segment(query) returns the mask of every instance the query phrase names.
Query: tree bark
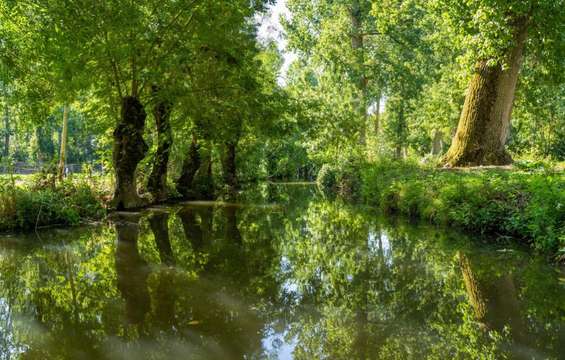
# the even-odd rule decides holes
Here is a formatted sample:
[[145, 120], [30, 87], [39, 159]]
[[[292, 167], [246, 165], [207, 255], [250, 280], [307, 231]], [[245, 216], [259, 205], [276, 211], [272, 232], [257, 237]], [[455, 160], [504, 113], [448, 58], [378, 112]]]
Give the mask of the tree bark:
[[486, 60], [480, 61], [470, 82], [456, 134], [450, 147], [444, 159], [446, 166], [504, 165], [513, 162], [505, 147], [509, 132], [511, 115], [517, 82], [527, 35], [528, 18], [521, 18], [514, 26], [514, 46], [507, 51], [507, 57], [508, 68], [504, 69], [501, 65], [489, 66]]
[[223, 157], [222, 162], [224, 181], [227, 186], [231, 189], [236, 189], [238, 185], [237, 177], [236, 158], [236, 152], [237, 144], [234, 142], [227, 142], [225, 145], [225, 149]]
[[144, 206], [147, 202], [138, 195], [136, 184], [136, 171], [138, 163], [143, 159], [148, 149], [143, 137], [146, 115], [143, 106], [137, 97], [128, 96], [122, 99], [121, 119], [114, 132], [113, 162], [116, 175], [116, 181], [113, 199], [111, 206], [118, 210], [134, 209]]
[[63, 180], [65, 173], [66, 152], [68, 135], [68, 126], [69, 106], [65, 103], [63, 111], [63, 118], [61, 138], [60, 145], [60, 152], [58, 168], [57, 176], [59, 181]]
[[201, 164], [201, 159], [199, 151], [200, 146], [198, 144], [197, 139], [194, 133], [192, 137], [192, 142], [189, 149], [188, 154], [184, 161], [180, 177], [177, 181], [176, 187], [178, 192], [186, 199], [190, 197], [193, 186], [195, 176]]
[[[148, 182], [148, 190], [153, 196], [155, 201], [160, 202], [167, 200], [167, 173], [170, 151], [172, 144], [172, 133], [170, 124], [171, 102], [159, 100], [153, 109], [153, 113], [156, 123], [158, 141], [158, 145], [151, 173]], [[156, 88], [153, 89], [154, 94], [158, 95], [159, 90]]]

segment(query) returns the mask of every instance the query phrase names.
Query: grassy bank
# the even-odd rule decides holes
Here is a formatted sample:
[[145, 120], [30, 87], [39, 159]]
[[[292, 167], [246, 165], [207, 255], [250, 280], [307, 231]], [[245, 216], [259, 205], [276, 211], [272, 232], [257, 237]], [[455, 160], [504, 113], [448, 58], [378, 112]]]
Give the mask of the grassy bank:
[[397, 213], [439, 224], [456, 226], [469, 231], [494, 235], [500, 237], [511, 237], [531, 245], [535, 250], [555, 256], [561, 260], [565, 260], [565, 174], [560, 170], [545, 167], [530, 168], [523, 166], [510, 169], [498, 169], [448, 170], [422, 166], [415, 163], [381, 161], [379, 162], [359, 165], [351, 164], [343, 165], [326, 172], [331, 174], [320, 174], [319, 182], [323, 187], [354, 196], [365, 203], [376, 206], [389, 213]]
[[101, 198], [102, 194], [98, 183], [80, 178], [69, 179], [61, 183], [56, 183], [53, 179], [40, 175], [24, 177], [1, 176], [0, 181], [0, 232], [15, 231], [28, 231], [47, 226], [72, 226], [88, 221], [100, 220], [106, 215]]

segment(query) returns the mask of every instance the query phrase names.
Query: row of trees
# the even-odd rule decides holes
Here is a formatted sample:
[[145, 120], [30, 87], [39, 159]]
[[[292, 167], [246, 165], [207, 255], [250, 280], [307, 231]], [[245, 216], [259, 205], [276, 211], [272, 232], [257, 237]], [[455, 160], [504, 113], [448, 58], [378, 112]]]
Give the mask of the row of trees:
[[392, 155], [400, 158], [411, 152], [419, 155], [443, 153], [443, 143], [450, 146], [441, 163], [452, 166], [507, 164], [512, 161], [506, 145], [515, 153], [564, 159], [562, 130], [565, 117], [563, 97], [564, 49], [564, 22], [563, 1], [508, 1], [476, 0], [463, 2], [447, 0], [389, 0], [376, 2], [367, 0], [325, 1], [287, 0], [291, 16], [283, 22], [290, 49], [299, 58], [288, 74], [289, 92], [310, 102], [309, 118], [313, 124], [311, 146], [328, 150], [321, 157], [331, 159], [344, 153], [343, 149], [361, 144], [361, 149], [371, 155]]
[[[60, 176], [65, 162], [66, 139], [69, 132], [69, 114], [77, 112], [96, 125], [87, 130], [97, 135], [97, 148], [102, 152], [111, 150], [115, 174], [114, 207], [118, 209], [136, 208], [147, 202], [138, 195], [136, 171], [143, 160], [148, 171], [146, 187], [157, 202], [167, 199], [167, 177], [171, 157], [178, 177], [177, 188], [183, 195], [188, 196], [198, 178], [204, 178], [204, 183], [211, 183], [212, 157], [218, 153], [225, 183], [232, 187], [237, 185], [236, 168], [236, 154], [241, 137], [272, 132], [275, 116], [284, 101], [276, 84], [276, 64], [281, 61], [271, 45], [257, 43], [254, 14], [264, 11], [267, 1], [154, 1], [49, 1], [27, 0], [14, 2], [3, 2], [0, 8], [0, 31], [1, 81], [6, 91], [3, 97], [6, 109], [13, 109], [13, 119], [29, 128], [42, 127], [56, 108], [64, 108], [60, 130], [59, 152]], [[149, 126], [153, 133], [146, 134], [145, 129]]]
[[[289, 49], [298, 55], [287, 74], [284, 88], [276, 82], [283, 62], [275, 44], [257, 41], [256, 16], [268, 9], [268, 0], [102, 1], [23, 0], [0, 3], [0, 77], [2, 108], [3, 156], [41, 160], [58, 157], [60, 177], [66, 161], [111, 160], [115, 171], [114, 208], [136, 208], [148, 202], [137, 194], [141, 182], [157, 202], [168, 198], [168, 178], [174, 179], [177, 191], [185, 197], [210, 194], [214, 177], [232, 188], [238, 185], [238, 173], [252, 179], [261, 175], [282, 178], [311, 178], [320, 164], [360, 153], [364, 157], [444, 154], [442, 164], [457, 166], [510, 163], [507, 145], [512, 152], [561, 159], [565, 157], [563, 83], [564, 60], [563, 1], [518, 1], [474, 0], [463, 3], [453, 0], [318, 1], [286, 0], [291, 16], [282, 20]], [[135, 175], [142, 170], [143, 182]]]

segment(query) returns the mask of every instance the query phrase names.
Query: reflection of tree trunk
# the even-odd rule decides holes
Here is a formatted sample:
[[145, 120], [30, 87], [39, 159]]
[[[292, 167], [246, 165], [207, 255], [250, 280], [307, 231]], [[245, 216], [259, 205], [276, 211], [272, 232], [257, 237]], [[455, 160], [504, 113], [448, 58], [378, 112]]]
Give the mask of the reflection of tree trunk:
[[167, 196], [167, 172], [169, 160], [169, 155], [172, 144], [172, 133], [169, 119], [172, 106], [170, 102], [160, 98], [160, 90], [155, 86], [152, 91], [157, 98], [157, 102], [153, 109], [153, 114], [156, 122], [158, 145], [154, 160], [153, 166], [148, 183], [148, 191], [152, 193], [156, 201], [160, 202], [166, 200]]
[[169, 215], [166, 213], [155, 213], [149, 217], [149, 223], [155, 238], [156, 245], [160, 256], [161, 262], [167, 265], [174, 265], [174, 258], [173, 253], [170, 242], [169, 236], [168, 225], [168, 221]]
[[117, 234], [116, 259], [117, 286], [125, 301], [126, 313], [126, 317], [129, 323], [138, 325], [143, 323], [146, 315], [150, 309], [150, 299], [147, 287], [147, 280], [150, 272], [146, 262], [143, 260], [138, 251], [137, 244], [139, 233], [139, 218], [134, 219], [122, 222], [117, 222], [115, 226]]
[[116, 181], [113, 200], [112, 201], [112, 207], [120, 210], [137, 208], [146, 204], [139, 196], [137, 192], [136, 173], [137, 165], [144, 157], [148, 148], [143, 138], [146, 115], [143, 106], [137, 97], [124, 97], [122, 100], [121, 119], [114, 132], [114, 138], [113, 159]]
[[204, 245], [212, 243], [213, 238], [213, 229], [214, 211], [214, 207], [203, 207], [197, 212], [200, 216], [201, 220], [201, 228], [203, 243]]
[[194, 251], [200, 251], [203, 246], [203, 238], [202, 231], [199, 225], [196, 220], [196, 215], [194, 209], [189, 207], [187, 207], [180, 210], [178, 214], [180, 218], [183, 225], [184, 233], [187, 240], [191, 242]]
[[494, 330], [501, 331], [505, 326], [509, 326], [512, 337], [516, 342], [524, 342], [526, 338], [526, 327], [520, 313], [520, 305], [517, 293], [512, 276], [509, 274], [489, 279], [483, 279], [479, 278], [474, 270], [471, 262], [465, 254], [459, 253], [459, 263], [463, 276], [468, 298], [477, 319], [484, 326], [486, 330]]
[[462, 271], [463, 277], [468, 298], [475, 313], [477, 320], [481, 323], [486, 324], [487, 304], [479, 284], [478, 280], [476, 279], [471, 267], [469, 260], [464, 254], [459, 254], [460, 267]]
[[224, 209], [224, 213], [226, 220], [226, 226], [225, 239], [235, 244], [241, 244], [242, 240], [237, 224], [237, 216], [236, 218], [237, 206], [225, 206]]
[[159, 274], [159, 281], [156, 293], [155, 294], [156, 299], [155, 310], [155, 318], [161, 329], [165, 330], [170, 329], [175, 325], [175, 304], [177, 297], [175, 279], [175, 273], [174, 269], [168, 268], [163, 270]]

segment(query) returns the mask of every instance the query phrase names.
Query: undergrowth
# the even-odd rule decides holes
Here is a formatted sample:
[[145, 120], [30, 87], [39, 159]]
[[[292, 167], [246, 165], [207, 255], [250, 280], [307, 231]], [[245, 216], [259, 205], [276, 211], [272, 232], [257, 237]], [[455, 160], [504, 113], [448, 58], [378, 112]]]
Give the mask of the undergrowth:
[[101, 199], [101, 195], [94, 190], [96, 187], [81, 179], [67, 180], [61, 183], [57, 183], [52, 175], [43, 173], [33, 177], [28, 183], [18, 184], [10, 177], [0, 177], [0, 231], [32, 231], [38, 228], [55, 225], [70, 226], [77, 225], [85, 221], [102, 219], [105, 214]]
[[[361, 200], [370, 205], [376, 206], [389, 213], [397, 213], [439, 224], [456, 226], [469, 231], [494, 235], [500, 238], [510, 237], [529, 244], [536, 250], [544, 253], [553, 254], [560, 260], [565, 260], [565, 176], [563, 172], [547, 167], [536, 167], [532, 169], [521, 166], [511, 170], [484, 169], [462, 170], [451, 170], [423, 166], [417, 163], [381, 160], [374, 163], [361, 164], [356, 168], [360, 178], [358, 187], [353, 190]], [[345, 175], [336, 174], [334, 169], [333, 178], [338, 178]], [[332, 183], [325, 179], [319, 184]]]

